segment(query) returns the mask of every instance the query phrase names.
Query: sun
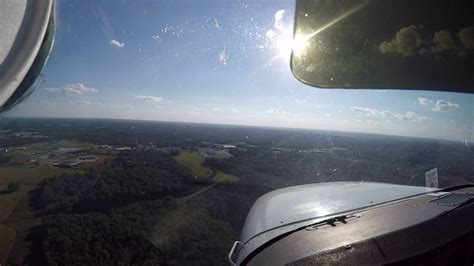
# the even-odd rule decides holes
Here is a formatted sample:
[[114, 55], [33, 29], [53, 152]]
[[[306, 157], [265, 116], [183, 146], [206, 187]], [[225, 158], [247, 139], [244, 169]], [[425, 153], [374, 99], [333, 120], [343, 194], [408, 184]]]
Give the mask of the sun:
[[307, 42], [305, 38], [301, 37], [297, 37], [293, 38], [293, 31], [290, 29], [286, 29], [286, 30], [277, 35], [276, 42], [276, 47], [278, 50], [278, 56], [286, 59], [287, 58], [289, 59], [293, 52], [293, 55], [298, 57], [302, 55], [306, 47]]

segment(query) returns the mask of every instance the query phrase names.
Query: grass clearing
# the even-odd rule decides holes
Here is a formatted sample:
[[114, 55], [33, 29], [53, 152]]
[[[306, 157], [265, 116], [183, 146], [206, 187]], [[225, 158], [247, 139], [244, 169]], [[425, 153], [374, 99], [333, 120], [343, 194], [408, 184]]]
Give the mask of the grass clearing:
[[20, 151], [22, 153], [30, 155], [30, 154], [35, 153], [41, 152], [45, 144], [46, 146], [47, 144], [47, 142], [37, 142], [39, 143], [35, 143], [25, 146], [25, 149]]
[[44, 178], [49, 177], [60, 175], [63, 173], [75, 173], [79, 170], [58, 168], [45, 165], [41, 165], [33, 168], [13, 167], [0, 167], [0, 185], [6, 185], [13, 182], [20, 182], [20, 185], [36, 185], [40, 183]]
[[212, 174], [212, 170], [208, 167], [203, 167], [202, 164], [204, 161], [202, 157], [196, 152], [191, 152], [185, 151], [187, 152], [181, 152], [178, 156], [174, 157], [175, 160], [186, 168], [194, 175], [200, 177], [210, 177]]
[[30, 160], [30, 155], [19, 152], [14, 152], [10, 154], [9, 162], [5, 165], [16, 165], [28, 163]]
[[213, 178], [214, 181], [219, 182], [236, 182], [240, 179], [238, 177], [221, 171], [217, 171], [216, 175]]
[[208, 178], [212, 177], [213, 180], [217, 182], [236, 182], [240, 179], [233, 175], [231, 175], [221, 171], [216, 171], [214, 176], [214, 170], [209, 167], [203, 167], [202, 164], [205, 160], [196, 152], [191, 152], [187, 151], [185, 152], [181, 152], [178, 156], [174, 157], [175, 160], [189, 170], [195, 176]]
[[25, 196], [28, 192], [39, 184], [44, 178], [60, 175], [64, 173], [74, 173], [78, 170], [55, 168], [48, 166], [43, 165], [33, 168], [7, 167], [0, 167], [0, 191], [5, 191], [9, 183], [20, 182], [20, 187], [18, 191], [11, 193], [0, 193], [0, 222], [7, 218], [12, 212], [18, 204]]
[[[20, 184], [20, 190], [12, 193], [1, 194], [0, 197], [0, 222], [1, 222], [9, 216], [17, 206], [21, 199], [25, 196], [27, 192], [26, 188], [22, 188]], [[0, 187], [0, 191], [4, 191], [5, 190], [7, 186], [5, 185], [1, 185]]]
[[[75, 173], [80, 171], [73, 169], [65, 169], [52, 167], [43, 165], [32, 168], [12, 167], [0, 167], [0, 191], [4, 191], [7, 187], [9, 183], [20, 182], [20, 187], [18, 191], [11, 193], [0, 194], [0, 222], [4, 224], [0, 224], [0, 264], [5, 266], [11, 249], [14, 254], [28, 254], [28, 242], [26, 239], [27, 231], [34, 225], [38, 224], [39, 220], [31, 212], [27, 198], [27, 193], [38, 185], [43, 179], [60, 175], [64, 173]], [[23, 258], [20, 255], [15, 258]]]
[[61, 140], [58, 142], [58, 146], [62, 148], [82, 148], [86, 149], [89, 148], [93, 148], [97, 146], [97, 145], [91, 143], [78, 141], [70, 140]]
[[6, 265], [9, 254], [12, 247], [14, 243], [16, 236], [16, 231], [11, 228], [7, 226], [0, 224], [0, 265]]
[[48, 166], [43, 165], [33, 168], [7, 167], [0, 167], [0, 191], [5, 191], [9, 183], [20, 182], [20, 187], [18, 191], [11, 193], [0, 194], [0, 222], [9, 216], [21, 200], [28, 192], [39, 184], [42, 180], [46, 178], [60, 175], [64, 173], [73, 173], [78, 172], [77, 170], [56, 168]]
[[[31, 253], [30, 246], [31, 242], [27, 239], [28, 233], [32, 227], [41, 223], [41, 220], [35, 216], [29, 205], [27, 194], [46, 178], [58, 176], [64, 173], [70, 174], [83, 172], [85, 170], [77, 169], [68, 169], [52, 167], [47, 165], [40, 165], [32, 168], [25, 166], [0, 166], [0, 264], [5, 266], [7, 262], [11, 264], [18, 265], [23, 264], [23, 259]], [[17, 161], [26, 161], [24, 157], [29, 156], [33, 153], [38, 154], [47, 154], [51, 151], [60, 147], [65, 148], [76, 148], [92, 149], [99, 146], [88, 143], [65, 140], [53, 144], [44, 142], [31, 144], [27, 146], [23, 149], [14, 151], [13, 155], [18, 157]], [[1, 192], [6, 190], [8, 183], [20, 182], [20, 187], [18, 191], [11, 193]], [[108, 157], [104, 157], [93, 165], [98, 164], [104, 164], [104, 159], [112, 159]]]
[[35, 216], [29, 205], [28, 197], [24, 197], [20, 202], [13, 212], [3, 223], [13, 229], [17, 232], [15, 240], [13, 246], [10, 251], [7, 261], [9, 265], [20, 265], [24, 264], [24, 258], [31, 254], [31, 243], [28, 239], [28, 234], [31, 228], [37, 225], [41, 224], [41, 218]]
[[34, 154], [42, 154], [47, 153], [52, 150], [56, 150], [59, 148], [74, 148], [93, 149], [97, 148], [100, 146], [90, 143], [71, 140], [61, 140], [57, 142], [40, 142], [27, 145], [21, 150], [18, 152], [29, 155]]

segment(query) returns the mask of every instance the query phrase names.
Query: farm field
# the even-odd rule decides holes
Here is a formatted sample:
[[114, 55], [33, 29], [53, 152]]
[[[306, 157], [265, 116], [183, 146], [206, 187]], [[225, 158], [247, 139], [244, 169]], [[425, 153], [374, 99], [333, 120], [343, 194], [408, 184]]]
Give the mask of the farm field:
[[6, 265], [7, 259], [16, 236], [16, 231], [11, 228], [7, 226], [0, 224], [0, 237], [1, 235], [0, 242], [0, 265]]
[[218, 170], [215, 175], [214, 175], [212, 179], [217, 182], [236, 182], [240, 179], [238, 177]]
[[7, 218], [13, 211], [20, 201], [26, 194], [29, 189], [30, 188], [24, 188], [20, 187], [20, 190], [12, 193], [6, 193], [5, 191], [7, 187], [6, 185], [0, 185], [0, 191], [2, 191], [0, 195], [0, 222]]
[[215, 182], [234, 182], [238, 181], [238, 177], [226, 173], [222, 171], [216, 170], [211, 169], [210, 167], [205, 167], [201, 165], [204, 161], [202, 157], [196, 152], [192, 152], [184, 151], [186, 152], [181, 152], [178, 156], [174, 157], [176, 161], [182, 165], [190, 171], [194, 175], [200, 177], [212, 178]]
[[3, 224], [16, 231], [16, 237], [12, 243], [13, 245], [8, 256], [7, 262], [10, 264], [17, 265], [24, 263], [23, 259], [31, 253], [31, 243], [28, 239], [28, 235], [31, 228], [41, 223], [41, 218], [35, 216], [32, 210], [30, 209], [28, 197], [24, 197], [17, 206], [8, 218], [3, 221]]
[[92, 144], [87, 142], [83, 142], [71, 140], [62, 140], [55, 142], [39, 142], [30, 144], [23, 147], [17, 152], [28, 155], [37, 154], [47, 153], [52, 150], [56, 150], [59, 148], [75, 148], [90, 149], [94, 149], [98, 148], [98, 145]]
[[44, 165], [41, 165], [33, 168], [9, 167], [0, 167], [0, 185], [6, 185], [13, 182], [20, 182], [20, 186], [23, 185], [36, 185], [44, 179], [44, 178], [49, 177], [60, 175], [63, 173], [72, 173], [77, 172], [77, 170], [57, 168]]
[[182, 165], [186, 168], [194, 175], [200, 177], [210, 177], [212, 174], [212, 170], [208, 167], [203, 167], [202, 164], [204, 161], [202, 157], [196, 152], [192, 152], [184, 151], [186, 152], [181, 152], [178, 156], [174, 157], [176, 161]]
[[[20, 235], [26, 236], [26, 231], [30, 229], [32, 225], [36, 223], [33, 213], [31, 213], [27, 199], [27, 193], [38, 185], [42, 180], [46, 178], [60, 175], [64, 173], [74, 173], [78, 170], [56, 168], [44, 165], [41, 165], [33, 168], [5, 167], [0, 167], [0, 264], [4, 266], [11, 248], [11, 247], [17, 240], [14, 239]], [[6, 189], [9, 183], [14, 183], [19, 181], [19, 191], [8, 193]], [[16, 216], [16, 221], [11, 219]], [[19, 216], [23, 218], [18, 219]]]

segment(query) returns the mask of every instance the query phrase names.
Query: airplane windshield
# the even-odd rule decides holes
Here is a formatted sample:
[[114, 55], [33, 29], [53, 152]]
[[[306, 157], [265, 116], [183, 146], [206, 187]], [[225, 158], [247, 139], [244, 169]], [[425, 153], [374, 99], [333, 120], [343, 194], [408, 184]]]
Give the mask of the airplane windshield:
[[30, 96], [0, 118], [0, 264], [43, 264], [54, 265], [81, 264], [224, 265], [234, 241], [239, 239], [246, 216], [256, 199], [272, 190], [298, 185], [328, 182], [377, 182], [437, 189], [474, 182], [474, 94], [427, 91], [319, 89], [303, 84], [294, 77], [290, 68], [290, 55], [299, 45], [293, 41], [295, 1], [219, 1], [162, 1], [136, 0], [132, 1], [59, 1], [55, 3], [56, 26], [54, 48]]

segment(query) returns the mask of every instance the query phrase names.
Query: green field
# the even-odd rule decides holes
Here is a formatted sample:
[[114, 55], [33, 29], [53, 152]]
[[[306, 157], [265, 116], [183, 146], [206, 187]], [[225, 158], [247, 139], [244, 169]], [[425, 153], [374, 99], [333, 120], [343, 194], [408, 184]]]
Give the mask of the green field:
[[237, 176], [231, 175], [221, 171], [217, 171], [216, 175], [212, 178], [217, 182], [236, 182], [240, 179]]
[[83, 142], [71, 140], [61, 140], [60, 142], [59, 140], [58, 146], [62, 148], [92, 148], [96, 146], [98, 146], [87, 142]]
[[[16, 232], [11, 228], [15, 228], [20, 235], [26, 235], [26, 231], [35, 223], [35, 218], [29, 209], [28, 201], [26, 197], [27, 193], [38, 185], [42, 180], [46, 178], [60, 175], [64, 173], [75, 173], [79, 170], [56, 168], [44, 165], [32, 168], [10, 167], [0, 167], [0, 191], [4, 191], [9, 183], [20, 182], [20, 187], [18, 191], [11, 193], [0, 193], [0, 224], [0, 239], [0, 264], [5, 265], [11, 246], [14, 242], [16, 237]], [[15, 222], [10, 218], [16, 218]], [[25, 212], [29, 215], [24, 215]], [[5, 226], [7, 223], [9, 227]]]
[[12, 193], [0, 194], [0, 223], [9, 216], [20, 201], [28, 192], [39, 184], [44, 178], [56, 176], [65, 173], [72, 173], [77, 172], [77, 170], [56, 168], [43, 165], [33, 168], [7, 167], [0, 167], [0, 191], [4, 191], [9, 183], [20, 182], [20, 187], [18, 191]]
[[202, 164], [204, 160], [203, 159], [197, 152], [181, 152], [178, 156], [174, 157], [178, 162], [179, 163], [189, 170], [193, 175], [200, 177], [209, 177], [213, 174], [211, 169], [207, 167], [203, 167]]
[[[12, 265], [22, 265], [24, 258], [31, 254], [31, 243], [28, 237], [28, 233], [31, 228], [37, 225], [41, 224], [41, 218], [37, 217], [30, 208], [28, 198], [24, 197], [17, 206], [8, 218], [3, 221], [3, 224], [16, 231], [16, 236], [14, 239], [13, 245], [8, 256], [8, 263]], [[7, 244], [7, 241], [0, 241], [0, 245]]]
[[41, 142], [35, 143], [25, 146], [25, 150], [21, 150], [18, 152], [30, 155], [33, 153], [43, 153], [47, 151], [52, 149], [54, 150], [58, 148], [77, 148], [90, 149], [94, 149], [98, 147], [98, 145], [92, 144], [87, 142], [83, 142], [71, 140], [62, 140], [51, 145], [47, 142]]
[[[20, 190], [12, 193], [0, 194], [0, 222], [1, 222], [9, 216], [13, 211], [18, 204], [21, 199], [26, 195], [27, 191], [28, 188], [24, 188], [20, 186]], [[5, 185], [0, 185], [0, 191], [4, 191], [5, 190], [7, 186]]]
[[0, 185], [6, 185], [9, 183], [18, 181], [22, 185], [36, 185], [40, 182], [45, 178], [59, 175], [63, 173], [74, 173], [78, 170], [71, 169], [67, 169], [52, 167], [44, 165], [41, 165], [33, 168], [13, 167], [0, 167]]
[[182, 165], [187, 169], [194, 175], [199, 177], [210, 178], [217, 182], [234, 182], [238, 181], [238, 177], [225, 173], [221, 171], [216, 171], [208, 167], [203, 167], [202, 164], [204, 161], [202, 157], [196, 152], [191, 152], [187, 151], [185, 152], [181, 152], [178, 156], [174, 157], [176, 161]]
[[6, 265], [7, 259], [16, 236], [16, 232], [11, 228], [4, 225], [0, 224], [0, 237], [1, 235], [0, 242], [0, 265]]
[[25, 149], [18, 152], [25, 154], [30, 155], [33, 153], [37, 153], [41, 151], [42, 151], [42, 147], [45, 145], [47, 145], [47, 142], [37, 142], [39, 143], [35, 143], [25, 146]]

